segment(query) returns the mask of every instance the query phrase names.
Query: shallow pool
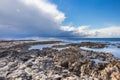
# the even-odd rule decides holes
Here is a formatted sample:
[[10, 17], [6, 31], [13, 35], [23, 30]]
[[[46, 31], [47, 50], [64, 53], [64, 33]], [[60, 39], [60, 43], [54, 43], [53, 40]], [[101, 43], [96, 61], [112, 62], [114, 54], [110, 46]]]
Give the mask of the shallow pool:
[[114, 56], [120, 58], [120, 48], [117, 48], [117, 46], [109, 45], [108, 47], [104, 48], [90, 48], [84, 47], [80, 47], [81, 49], [90, 50], [98, 52], [104, 52], [113, 54]]
[[103, 63], [108, 63], [106, 61], [102, 61], [98, 59], [91, 59], [96, 63], [94, 64]]
[[44, 48], [50, 48], [54, 49], [61, 50], [68, 48], [69, 47], [57, 48], [52, 48], [52, 46], [57, 45], [64, 45], [69, 43], [56, 43], [54, 44], [45, 44], [35, 45], [30, 47], [29, 50], [35, 49], [39, 49], [42, 50]]

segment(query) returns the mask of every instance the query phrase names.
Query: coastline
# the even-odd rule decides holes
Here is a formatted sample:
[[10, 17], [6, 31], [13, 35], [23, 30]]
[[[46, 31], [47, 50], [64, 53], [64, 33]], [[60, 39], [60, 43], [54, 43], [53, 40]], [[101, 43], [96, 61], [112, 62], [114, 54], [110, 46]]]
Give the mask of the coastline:
[[[93, 42], [70, 43], [60, 45], [59, 43], [65, 43], [62, 41], [32, 41], [26, 40], [21, 41], [21, 40], [16, 41], [12, 40], [14, 41], [1, 41], [0, 44], [0, 79], [3, 80], [23, 80], [21, 79], [28, 80], [87, 80], [91, 79], [96, 80], [119, 80], [120, 78], [120, 59], [115, 57], [115, 56], [110, 53], [98, 52], [87, 50], [82, 49], [79, 47], [98, 48], [102, 48], [107, 47], [107, 44], [103, 43]], [[44, 45], [46, 44], [54, 44], [50, 47], [46, 47], [41, 49], [28, 49], [31, 48], [32, 46], [39, 45]], [[63, 48], [59, 50], [58, 51], [59, 48]]]

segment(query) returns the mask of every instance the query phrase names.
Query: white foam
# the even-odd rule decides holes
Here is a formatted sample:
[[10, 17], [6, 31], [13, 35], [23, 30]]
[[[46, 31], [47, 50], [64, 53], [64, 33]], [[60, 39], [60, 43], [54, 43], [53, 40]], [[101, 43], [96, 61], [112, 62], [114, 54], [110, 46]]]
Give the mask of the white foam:
[[111, 53], [112, 54], [116, 57], [120, 58], [120, 48], [118, 48], [115, 46], [109, 45], [109, 47], [103, 48], [93, 48], [81, 47], [79, 48], [86, 50], [90, 50], [94, 51], [99, 52]]

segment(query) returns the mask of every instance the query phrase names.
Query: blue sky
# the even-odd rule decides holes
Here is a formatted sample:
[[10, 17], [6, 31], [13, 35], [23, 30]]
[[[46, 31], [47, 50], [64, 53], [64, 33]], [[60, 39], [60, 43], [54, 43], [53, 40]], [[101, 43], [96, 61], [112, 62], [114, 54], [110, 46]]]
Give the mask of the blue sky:
[[120, 25], [119, 20], [120, 22], [120, 15], [119, 17], [120, 11], [120, 0], [0, 0], [0, 38], [17, 38], [36, 37], [69, 37], [96, 38], [109, 38], [107, 37], [114, 38], [120, 38]]
[[120, 0], [51, 0], [51, 2], [52, 2], [56, 4], [57, 4], [59, 10], [63, 11], [65, 13], [66, 17], [67, 17], [63, 23], [63, 24], [68, 25], [70, 24], [74, 26], [85, 25], [89, 25], [93, 26], [90, 28], [100, 28], [111, 25], [120, 25], [119, 20], [120, 22]]

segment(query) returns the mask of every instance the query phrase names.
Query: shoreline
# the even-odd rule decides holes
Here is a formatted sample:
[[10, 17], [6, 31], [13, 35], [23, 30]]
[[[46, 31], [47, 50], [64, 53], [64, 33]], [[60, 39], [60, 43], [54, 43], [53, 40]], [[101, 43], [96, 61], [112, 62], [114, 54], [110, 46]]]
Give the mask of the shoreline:
[[[62, 41], [45, 41], [31, 42], [26, 40], [21, 41], [21, 40], [16, 41], [12, 40], [14, 41], [0, 42], [0, 71], [1, 69], [0, 75], [0, 79], [7, 80], [23, 80], [21, 79], [28, 80], [87, 80], [91, 79], [96, 80], [119, 80], [120, 78], [120, 59], [119, 59], [115, 57], [111, 54], [110, 53], [98, 52], [81, 49], [80, 47], [85, 46], [91, 48], [102, 48], [107, 47], [107, 45], [103, 43], [91, 42], [71, 43], [69, 43], [64, 45], [58, 44], [64, 42]], [[35, 45], [54, 44], [55, 42], [56, 44], [46, 48], [42, 48], [42, 50], [38, 49], [33, 49], [29, 50], [30, 47]], [[64, 48], [60, 50], [59, 50], [56, 48]]]

